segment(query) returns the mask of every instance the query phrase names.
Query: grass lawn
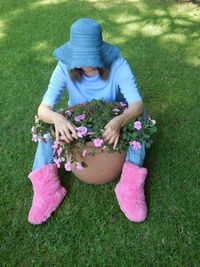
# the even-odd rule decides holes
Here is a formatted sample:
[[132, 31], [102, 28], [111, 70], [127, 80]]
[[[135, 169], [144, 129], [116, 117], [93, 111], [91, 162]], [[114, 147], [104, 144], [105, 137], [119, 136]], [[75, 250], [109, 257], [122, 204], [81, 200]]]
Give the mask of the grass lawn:
[[[200, 141], [199, 137], [200, 117], [200, 43], [199, 39], [200, 21], [200, 6], [190, 3], [175, 3], [175, 1], [135, 0], [116, 1], [102, 0], [69, 1], [65, 0], [0, 0], [0, 49], [1, 53], [0, 68], [1, 145], [0, 212], [0, 266], [98, 266], [118, 266], [122, 267], [141, 266], [200, 266], [199, 246], [200, 214], [199, 187], [200, 165]], [[149, 213], [146, 221], [140, 224], [129, 222], [120, 210], [113, 191], [118, 179], [107, 185], [95, 186], [82, 183], [76, 178], [60, 170], [61, 181], [69, 190], [68, 196], [54, 215], [43, 226], [32, 226], [27, 221], [27, 214], [30, 208], [32, 199], [32, 186], [27, 176], [31, 170], [37, 145], [31, 141], [31, 129], [38, 106], [46, 89], [56, 62], [51, 51], [69, 39], [70, 24], [81, 17], [90, 17], [99, 21], [104, 31], [104, 39], [120, 47], [121, 53], [128, 61], [136, 77], [138, 85], [146, 107], [156, 116], [158, 132], [154, 137], [155, 141], [147, 156], [145, 164], [149, 172], [145, 189]], [[66, 105], [66, 94], [64, 94], [57, 108]]]

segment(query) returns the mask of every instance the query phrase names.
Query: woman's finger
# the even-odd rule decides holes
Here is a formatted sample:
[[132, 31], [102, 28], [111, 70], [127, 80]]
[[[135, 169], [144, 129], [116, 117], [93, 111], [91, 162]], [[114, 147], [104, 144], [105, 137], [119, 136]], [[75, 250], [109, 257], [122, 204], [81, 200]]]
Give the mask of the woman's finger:
[[64, 131], [62, 131], [61, 134], [61, 136], [60, 140], [62, 140], [68, 143], [72, 142], [71, 141], [66, 135]]
[[69, 142], [70, 141], [64, 131], [63, 129], [61, 132], [61, 135], [64, 141]]
[[59, 139], [59, 132], [56, 127], [55, 131], [56, 129], [56, 141], [60, 140]]
[[63, 137], [61, 136], [60, 140], [65, 142], [69, 144], [71, 141], [68, 139], [65, 138], [67, 137]]
[[113, 147], [114, 151], [116, 149], [119, 139], [119, 134], [118, 134], [115, 139]]
[[102, 138], [105, 138], [103, 139], [107, 138], [108, 133], [106, 132], [108, 131], [105, 131], [104, 133], [103, 131]]
[[69, 125], [68, 127], [71, 132], [72, 132], [72, 136], [77, 139], [78, 139], [78, 137], [74, 126], [70, 124]]
[[114, 132], [110, 132], [109, 134], [105, 136], [104, 140], [107, 141], [108, 141], [118, 133]]
[[113, 134], [115, 135], [112, 135], [108, 142], [110, 144], [112, 144], [114, 142], [117, 135], [118, 134]]
[[64, 133], [68, 140], [69, 139], [71, 141], [73, 141], [73, 137], [71, 135], [69, 131], [69, 129], [64, 129]]

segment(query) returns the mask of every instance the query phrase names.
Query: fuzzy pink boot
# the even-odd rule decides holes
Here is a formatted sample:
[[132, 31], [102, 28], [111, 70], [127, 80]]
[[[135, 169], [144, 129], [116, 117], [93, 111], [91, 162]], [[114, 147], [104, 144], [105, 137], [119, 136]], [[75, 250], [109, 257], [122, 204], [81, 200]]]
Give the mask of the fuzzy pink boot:
[[129, 162], [125, 162], [123, 166], [122, 173], [120, 180], [117, 184], [114, 190], [120, 207], [123, 212], [128, 219], [135, 222], [140, 222], [144, 221], [147, 215], [147, 208], [145, 200], [144, 190], [144, 186], [145, 180], [147, 173], [147, 169], [142, 167], [138, 167], [138, 166]]
[[67, 192], [65, 188], [61, 186], [57, 171], [57, 167], [55, 163], [46, 165], [29, 173], [28, 177], [29, 177], [32, 183], [33, 187], [34, 194], [32, 202], [32, 206], [29, 212], [28, 217], [28, 221], [32, 224], [40, 224], [47, 220], [51, 215], [51, 214], [59, 205], [65, 196]]

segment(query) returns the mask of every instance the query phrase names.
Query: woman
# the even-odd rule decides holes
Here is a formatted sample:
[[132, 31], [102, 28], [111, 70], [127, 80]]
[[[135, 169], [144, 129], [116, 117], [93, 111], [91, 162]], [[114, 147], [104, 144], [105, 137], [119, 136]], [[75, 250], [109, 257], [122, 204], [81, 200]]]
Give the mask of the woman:
[[[98, 22], [92, 19], [82, 18], [72, 24], [70, 31], [70, 40], [54, 51], [54, 55], [57, 59], [58, 63], [52, 75], [48, 88], [38, 109], [38, 115], [41, 120], [55, 125], [57, 140], [64, 140], [69, 143], [77, 137], [74, 125], [53, 109], [55, 105], [60, 99], [64, 89], [66, 87], [69, 98], [68, 107], [94, 99], [102, 99], [106, 101], [126, 101], [128, 105], [127, 111], [111, 120], [105, 127], [103, 135], [104, 140], [112, 144], [115, 149], [119, 139], [120, 128], [130, 119], [134, 120], [143, 113], [143, 102], [138, 90], [135, 79], [127, 62], [120, 54], [118, 48], [102, 40], [102, 29]], [[39, 141], [32, 170], [28, 177], [29, 177], [33, 185], [34, 195], [31, 208], [28, 217], [29, 222], [33, 224], [40, 224], [48, 219], [53, 211], [57, 208], [65, 196], [67, 191], [60, 183], [56, 165], [53, 161], [52, 142], [50, 138], [47, 143]], [[147, 210], [144, 193], [144, 183], [147, 173], [147, 169], [142, 167], [145, 154], [144, 143], [142, 147], [139, 151], [133, 150], [130, 146], [124, 163], [120, 180], [115, 188], [115, 194], [121, 209], [129, 220], [136, 222], [140, 222], [146, 219]]]

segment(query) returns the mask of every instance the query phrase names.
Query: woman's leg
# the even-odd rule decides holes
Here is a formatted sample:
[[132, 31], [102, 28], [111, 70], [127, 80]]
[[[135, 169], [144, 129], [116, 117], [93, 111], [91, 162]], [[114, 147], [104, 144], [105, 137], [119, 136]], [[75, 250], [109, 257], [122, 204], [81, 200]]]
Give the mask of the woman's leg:
[[52, 212], [58, 207], [68, 191], [65, 188], [61, 186], [60, 181], [58, 175], [57, 167], [55, 163], [53, 163], [53, 155], [52, 140], [50, 137], [47, 142], [39, 141], [38, 144], [32, 169], [28, 176], [30, 179], [33, 186], [34, 196], [33, 195], [32, 206], [28, 215], [28, 221], [33, 224], [40, 224], [47, 220], [51, 215]]
[[[37, 147], [33, 164], [32, 168], [32, 172], [33, 171], [42, 167], [43, 166], [54, 163], [53, 156], [53, 147], [52, 149], [53, 142], [51, 136], [46, 142], [42, 141], [39, 141]], [[54, 110], [52, 111], [58, 112], [61, 110], [52, 109]]]
[[125, 161], [126, 160], [128, 162], [132, 163], [140, 167], [144, 166], [143, 165], [146, 154], [145, 148], [145, 144], [143, 141], [141, 148], [137, 150], [136, 150], [130, 145], [129, 145], [126, 157]]
[[[129, 145], [126, 157], [126, 161], [136, 165], [140, 167], [144, 166], [143, 165], [146, 154], [145, 146], [145, 142], [143, 142], [141, 148], [137, 150], [134, 149], [133, 146]], [[143, 115], [142, 115], [144, 119], [146, 119], [148, 115], [148, 114], [147, 110], [144, 110]]]
[[142, 167], [144, 162], [145, 154], [145, 145], [143, 142], [141, 149], [136, 150], [129, 146], [125, 162], [123, 166], [120, 180], [117, 184], [115, 188], [115, 193], [120, 207], [123, 212], [128, 219], [135, 222], [140, 222], [144, 221], [147, 215], [147, 208], [145, 200], [144, 189], [144, 185], [147, 173], [147, 169]]
[[52, 138], [49, 138], [47, 142], [41, 141], [38, 142], [37, 150], [36, 151], [33, 165], [32, 170], [33, 171], [40, 168], [45, 165], [50, 164], [54, 162], [53, 159], [53, 153], [52, 142]]
[[[36, 151], [34, 161], [32, 168], [32, 171], [37, 169], [48, 164], [50, 164], [54, 162], [53, 159], [53, 150], [52, 146], [53, 142], [52, 143], [52, 138], [49, 138], [47, 142], [41, 141], [38, 142], [37, 150]], [[52, 111], [59, 112], [59, 110], [55, 110], [55, 109]]]

